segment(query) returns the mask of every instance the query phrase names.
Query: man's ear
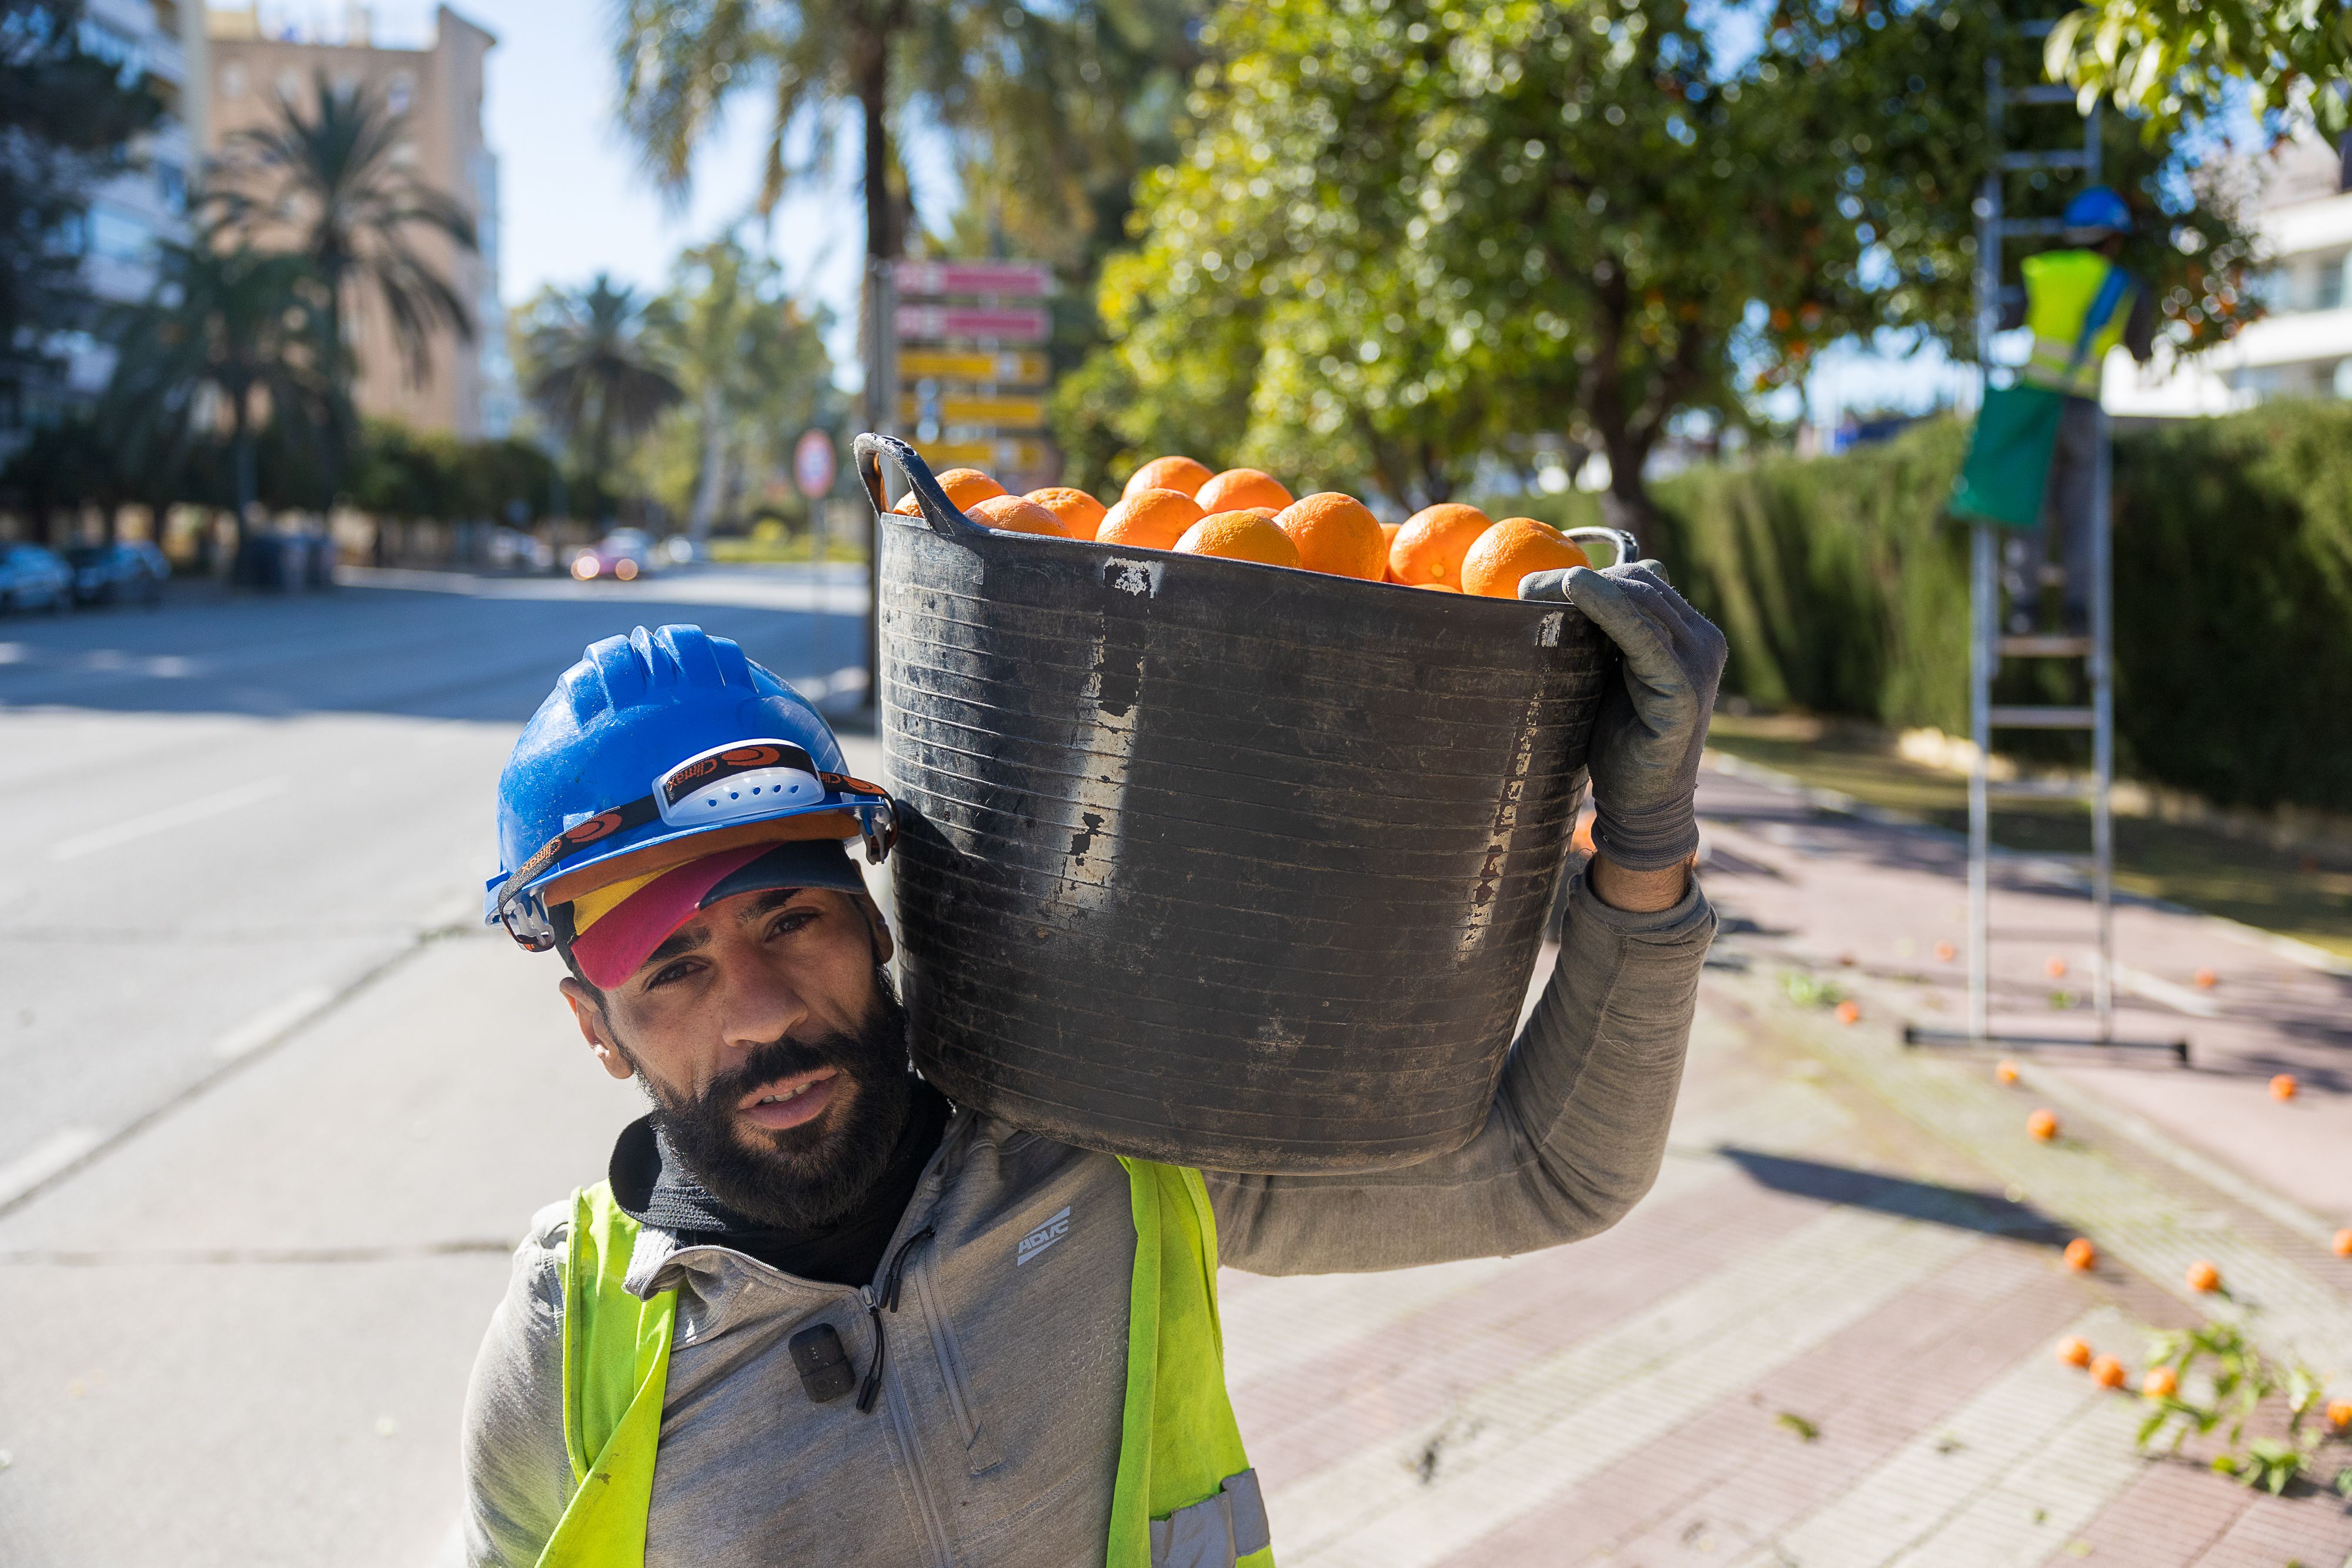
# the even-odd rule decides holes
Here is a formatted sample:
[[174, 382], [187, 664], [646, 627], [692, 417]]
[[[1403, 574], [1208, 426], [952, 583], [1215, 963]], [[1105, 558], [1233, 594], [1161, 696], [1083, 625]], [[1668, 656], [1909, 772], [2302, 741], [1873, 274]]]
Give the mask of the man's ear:
[[878, 905], [869, 894], [859, 894], [853, 895], [867, 920], [873, 939], [877, 967], [888, 965], [895, 953], [895, 945], [893, 936]]
[[606, 1071], [616, 1080], [634, 1078], [635, 1072], [613, 1039], [601, 998], [578, 979], [570, 976], [560, 981], [560, 990], [570, 1006], [583, 1038]]

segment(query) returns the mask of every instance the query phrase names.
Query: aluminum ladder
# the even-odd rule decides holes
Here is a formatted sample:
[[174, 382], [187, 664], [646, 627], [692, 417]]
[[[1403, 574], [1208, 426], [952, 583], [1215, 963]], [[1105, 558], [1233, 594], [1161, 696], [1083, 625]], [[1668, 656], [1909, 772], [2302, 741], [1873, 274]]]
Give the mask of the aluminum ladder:
[[[2114, 1028], [2113, 830], [2114, 712], [2112, 685], [2111, 453], [2106, 415], [2099, 413], [2093, 493], [2093, 571], [2088, 636], [2011, 632], [2000, 558], [2002, 529], [1983, 521], [1972, 522], [1970, 547], [1970, 713], [1973, 747], [1969, 793], [1968, 1012], [1966, 1032], [1906, 1029], [1906, 1043], [2019, 1046], [2139, 1044], [2116, 1040]], [[1991, 1032], [1991, 801], [1997, 798], [2086, 800], [2091, 810], [2091, 853], [2064, 859], [2087, 868], [2094, 916], [2093, 1038]], [[2002, 312], [2004, 241], [2054, 238], [2063, 231], [2061, 219], [2009, 216], [2007, 178], [2016, 174], [2075, 173], [2085, 189], [2100, 179], [2101, 110], [2096, 104], [2081, 119], [2081, 144], [2011, 151], [2006, 134], [2011, 106], [2050, 107], [2074, 102], [2072, 89], [2039, 81], [2011, 89], [2003, 78], [2003, 45], [2046, 38], [2054, 23], [2043, 18], [2004, 24], [1986, 63], [1987, 125], [1994, 159], [1975, 203], [1978, 244], [1975, 277], [1979, 361], [1989, 378], [1995, 368], [1991, 350]], [[1996, 732], [2024, 729], [2085, 731], [2091, 739], [2092, 766], [2089, 782], [2010, 782], [1992, 779], [1989, 768]], [[2090, 701], [2084, 706], [2003, 705], [1993, 702], [1994, 683], [2005, 660], [2082, 660]], [[2031, 561], [2023, 577], [2028, 604], [2034, 606], [2058, 570], [2042, 559]], [[2157, 1045], [2186, 1060], [2185, 1041]]]

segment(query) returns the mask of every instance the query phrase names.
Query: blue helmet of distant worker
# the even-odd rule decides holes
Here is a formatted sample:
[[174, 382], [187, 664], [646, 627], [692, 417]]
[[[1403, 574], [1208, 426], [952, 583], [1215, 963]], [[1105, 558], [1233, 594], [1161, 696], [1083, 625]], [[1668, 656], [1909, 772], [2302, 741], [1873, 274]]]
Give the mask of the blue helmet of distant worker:
[[[572, 942], [579, 913], [592, 915], [682, 866], [792, 861], [789, 877], [772, 871], [761, 884], [862, 886], [843, 846], [862, 841], [868, 862], [880, 863], [896, 837], [894, 807], [883, 789], [846, 775], [839, 744], [824, 717], [782, 679], [748, 659], [735, 642], [683, 623], [599, 640], [563, 674], [516, 741], [499, 781], [497, 818], [500, 866], [486, 885], [485, 917], [534, 952]], [[699, 903], [735, 885], [733, 880], [697, 894]]]
[[2093, 186], [2073, 198], [2063, 211], [2062, 221], [2066, 243], [2078, 245], [2094, 244], [2116, 235], [2130, 234], [2134, 224], [2128, 207], [2120, 194], [2106, 186]]

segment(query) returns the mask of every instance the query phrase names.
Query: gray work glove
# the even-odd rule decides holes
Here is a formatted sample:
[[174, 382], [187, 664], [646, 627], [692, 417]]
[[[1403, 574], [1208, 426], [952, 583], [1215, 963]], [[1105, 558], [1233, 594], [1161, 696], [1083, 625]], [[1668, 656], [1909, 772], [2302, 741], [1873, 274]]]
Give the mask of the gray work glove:
[[1531, 574], [1520, 583], [1520, 599], [1567, 601], [1580, 610], [1622, 651], [1622, 677], [1605, 691], [1591, 740], [1588, 764], [1595, 809], [1595, 849], [1627, 871], [1662, 870], [1679, 864], [1698, 848], [1695, 800], [1699, 764], [1727, 648], [1722, 633], [1671, 589], [1660, 562], [1645, 559], [1601, 570], [1584, 567]]

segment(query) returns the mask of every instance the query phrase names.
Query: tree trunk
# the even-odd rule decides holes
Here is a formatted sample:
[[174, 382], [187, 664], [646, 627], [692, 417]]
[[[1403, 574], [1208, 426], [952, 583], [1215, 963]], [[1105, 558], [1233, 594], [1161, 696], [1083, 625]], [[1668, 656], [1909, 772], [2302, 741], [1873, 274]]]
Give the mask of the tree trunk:
[[241, 390], [232, 400], [232, 460], [235, 510], [231, 575], [233, 580], [241, 580], [251, 571], [249, 517], [257, 498], [257, 485], [255, 444], [251, 432], [247, 393]]
[[887, 117], [888, 103], [888, 42], [887, 34], [875, 32], [862, 38], [857, 70], [857, 92], [863, 118], [864, 143], [863, 180], [867, 231], [866, 255], [873, 259], [894, 259], [902, 253], [903, 238], [898, 227], [897, 207], [888, 191], [890, 159]]

